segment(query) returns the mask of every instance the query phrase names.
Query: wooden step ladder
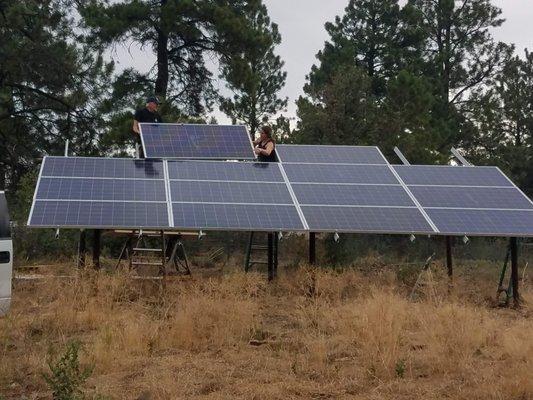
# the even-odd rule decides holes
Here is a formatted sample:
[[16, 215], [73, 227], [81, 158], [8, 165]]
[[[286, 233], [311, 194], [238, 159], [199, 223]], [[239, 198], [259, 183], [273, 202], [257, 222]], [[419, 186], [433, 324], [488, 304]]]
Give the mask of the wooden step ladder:
[[[179, 235], [167, 235], [164, 231], [144, 233], [142, 230], [137, 232], [132, 232], [124, 244], [115, 268], [118, 269], [122, 260], [127, 259], [130, 270], [134, 270], [138, 271], [144, 267], [157, 267], [159, 277], [167, 275], [169, 265], [173, 266], [177, 273], [191, 274], [187, 255], [183, 244]], [[158, 238], [157, 245], [148, 245], [146, 238]]]

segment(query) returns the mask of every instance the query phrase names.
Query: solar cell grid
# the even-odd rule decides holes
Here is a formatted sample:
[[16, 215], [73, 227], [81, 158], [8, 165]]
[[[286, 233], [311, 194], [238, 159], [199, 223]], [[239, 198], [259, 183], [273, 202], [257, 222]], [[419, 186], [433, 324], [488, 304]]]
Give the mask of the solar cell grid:
[[458, 209], [427, 209], [427, 213], [439, 228], [442, 234], [461, 235], [510, 236], [533, 237], [533, 211], [507, 210], [488, 210]]
[[334, 206], [328, 207], [306, 206], [301, 206], [305, 216], [310, 230], [315, 232], [324, 231], [352, 232], [373, 233], [431, 233], [434, 231], [417, 208], [349, 207], [340, 207]]
[[43, 201], [37, 200], [34, 206], [31, 218], [31, 226], [41, 226], [84, 227], [113, 228], [120, 227], [143, 228], [154, 228], [169, 227], [169, 222], [166, 203], [119, 202], [79, 201]]
[[42, 177], [72, 177], [138, 179], [164, 179], [163, 166], [163, 162], [154, 160], [141, 160], [110, 158], [93, 158], [71, 157], [45, 157], [42, 172]]
[[292, 187], [300, 205], [359, 205], [364, 206], [368, 205], [379, 206], [406, 206], [415, 207], [414, 203], [400, 184], [395, 186], [389, 185], [347, 185], [343, 186], [327, 184], [293, 184]]
[[264, 183], [234, 182], [206, 182], [184, 181], [172, 181], [170, 184], [172, 202], [231, 203], [280, 204], [293, 205], [293, 202], [285, 183]]
[[255, 159], [249, 134], [244, 126], [177, 124], [153, 124], [141, 123], [140, 127], [145, 156], [149, 158], [185, 158], [208, 159]]
[[280, 161], [284, 163], [326, 163], [337, 164], [341, 163], [358, 164], [387, 164], [387, 162], [377, 147], [367, 146], [346, 146], [324, 145], [279, 145], [275, 147]]
[[501, 172], [497, 167], [468, 167], [446, 166], [394, 166], [394, 168], [406, 185], [439, 185], [462, 186], [492, 186], [513, 187], [513, 185]]
[[172, 180], [180, 179], [185, 180], [194, 180], [239, 181], [268, 182], [283, 182], [283, 178], [277, 164], [273, 163], [245, 162], [240, 163], [236, 162], [198, 161], [168, 161], [169, 178]]
[[256, 205], [209, 204], [173, 203], [174, 226], [189, 229], [239, 230], [259, 230], [280, 231], [285, 230], [292, 231], [303, 230], [304, 227], [298, 214], [297, 209], [293, 206], [283, 205], [279, 205], [275, 207], [267, 207]]
[[398, 180], [386, 165], [338, 165], [316, 164], [283, 164], [283, 167], [291, 183], [305, 183], [346, 184], [399, 184]]
[[485, 208], [514, 209], [533, 209], [533, 204], [524, 195], [514, 188], [469, 187], [422, 186], [411, 186], [410, 189], [421, 205], [428, 208], [435, 207], [460, 208]]
[[165, 190], [165, 183], [161, 180], [135, 180], [113, 179], [66, 178], [49, 178], [43, 177], [40, 181], [37, 191], [37, 196], [39, 199], [60, 200], [104, 200], [127, 201], [166, 201]]

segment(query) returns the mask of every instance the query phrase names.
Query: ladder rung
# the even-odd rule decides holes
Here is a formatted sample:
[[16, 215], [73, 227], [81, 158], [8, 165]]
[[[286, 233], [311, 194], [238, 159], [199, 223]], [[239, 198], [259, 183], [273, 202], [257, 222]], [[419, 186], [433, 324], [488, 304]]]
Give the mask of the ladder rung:
[[162, 263], [160, 262], [158, 263], [154, 262], [150, 262], [134, 261], [133, 260], [132, 265], [136, 265], [153, 266], [162, 266]]
[[253, 245], [252, 248], [252, 250], [267, 250], [268, 248], [268, 246], [262, 245]]
[[162, 252], [162, 249], [152, 248], [133, 248], [133, 251], [144, 252]]
[[266, 265], [269, 263], [266, 261], [250, 261], [250, 265], [255, 264], [259, 264]]

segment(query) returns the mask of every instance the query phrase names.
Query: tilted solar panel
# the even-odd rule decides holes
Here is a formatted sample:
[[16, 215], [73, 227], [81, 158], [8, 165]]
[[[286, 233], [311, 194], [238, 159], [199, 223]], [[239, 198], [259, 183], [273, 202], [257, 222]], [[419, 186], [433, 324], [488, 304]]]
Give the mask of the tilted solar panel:
[[496, 167], [421, 166], [420, 166], [393, 166], [396, 172], [407, 185], [408, 190], [412, 193], [441, 234], [457, 235], [504, 236], [533, 236], [533, 203]]
[[216, 230], [296, 231], [306, 229], [299, 210], [294, 203], [288, 184], [280, 169], [278, 164], [204, 161], [154, 161], [126, 159], [112, 159], [44, 157], [34, 199], [28, 222], [28, 226], [39, 227], [90, 228], [98, 229], [129, 228]]
[[306, 228], [299, 211], [292, 198], [288, 184], [281, 172], [279, 165], [275, 163], [200, 161], [168, 161], [169, 180], [174, 226], [182, 228], [224, 230], [253, 230], [262, 231], [305, 230]]
[[291, 183], [312, 183], [335, 184], [399, 184], [398, 180], [387, 165], [344, 165], [322, 164], [282, 164]]
[[28, 226], [43, 227], [118, 228], [165, 228], [170, 227], [164, 168], [163, 161], [67, 157], [44, 157], [33, 203], [28, 222]]
[[237, 125], [212, 125], [190, 124], [160, 124], [140, 123], [141, 136], [145, 157], [150, 158], [175, 158], [196, 159], [251, 160], [255, 159], [250, 136], [245, 127]]
[[403, 186], [389, 165], [304, 164], [282, 163], [281, 165], [289, 180], [299, 206], [300, 206], [310, 231], [370, 233], [435, 233], [434, 228]]
[[387, 161], [377, 147], [371, 146], [347, 146], [325, 145], [280, 145], [276, 146], [279, 161], [285, 163], [319, 163], [340, 164], [344, 163], [351, 164], [388, 164]]

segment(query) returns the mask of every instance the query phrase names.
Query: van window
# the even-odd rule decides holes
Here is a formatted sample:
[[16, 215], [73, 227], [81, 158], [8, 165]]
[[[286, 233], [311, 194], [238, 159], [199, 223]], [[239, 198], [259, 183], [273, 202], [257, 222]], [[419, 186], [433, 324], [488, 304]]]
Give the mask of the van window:
[[4, 192], [0, 192], [0, 238], [10, 238], [11, 234], [10, 233], [10, 220], [7, 205], [7, 203]]

